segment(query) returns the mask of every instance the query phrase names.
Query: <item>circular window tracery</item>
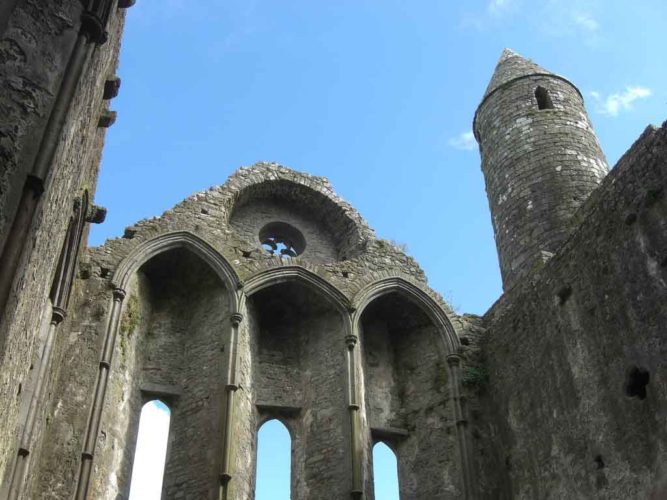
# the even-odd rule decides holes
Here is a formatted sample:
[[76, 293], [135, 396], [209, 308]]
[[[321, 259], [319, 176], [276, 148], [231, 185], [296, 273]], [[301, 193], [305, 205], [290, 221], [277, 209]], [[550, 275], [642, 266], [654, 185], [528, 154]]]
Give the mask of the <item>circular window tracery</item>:
[[289, 224], [282, 222], [271, 222], [263, 227], [259, 233], [259, 240], [265, 250], [272, 255], [287, 258], [295, 257], [303, 253], [306, 247], [305, 239], [300, 231]]

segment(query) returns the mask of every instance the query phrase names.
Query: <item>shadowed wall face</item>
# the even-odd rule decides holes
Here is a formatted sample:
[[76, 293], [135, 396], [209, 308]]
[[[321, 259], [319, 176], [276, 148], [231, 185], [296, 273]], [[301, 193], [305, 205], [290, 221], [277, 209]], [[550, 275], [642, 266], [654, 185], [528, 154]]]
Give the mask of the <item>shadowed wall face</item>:
[[[115, 73], [124, 17], [124, 9], [114, 9], [107, 27], [110, 40], [96, 48], [88, 58], [63, 124], [55, 138], [57, 144], [47, 177], [42, 179], [45, 190], [39, 198], [31, 219], [21, 226], [26, 238], [8, 237], [16, 214], [30, 212], [19, 207], [25, 188], [34, 183], [29, 178], [64, 78], [80, 28], [84, 1], [72, 0], [45, 2], [34, 0], [9, 0], [1, 3], [0, 38], [0, 135], [2, 139], [0, 147], [0, 255], [11, 239], [20, 256], [10, 269], [2, 269], [3, 278], [10, 282], [9, 297], [0, 315], [0, 422], [0, 477], [5, 485], [16, 455], [22, 422], [20, 412], [23, 397], [17, 397], [18, 387], [28, 387], [34, 359], [40, 348], [38, 335], [42, 312], [48, 309], [47, 299], [74, 200], [85, 190], [94, 193], [106, 128], [98, 128], [100, 115], [106, 111], [110, 101], [103, 99], [104, 82]], [[41, 435], [32, 442], [30, 462], [31, 469], [42, 455]], [[57, 335], [52, 358], [58, 359], [67, 347]], [[40, 408], [49, 407], [52, 393], [47, 386]], [[55, 364], [49, 384], [59, 369]], [[43, 476], [29, 471], [30, 476]]]
[[254, 404], [252, 419], [259, 424], [271, 418], [278, 418], [286, 424], [292, 435], [292, 451], [291, 490], [293, 499], [325, 498], [329, 497], [342, 498], [349, 495], [350, 481], [349, 421], [346, 396], [345, 332], [341, 316], [321, 294], [299, 283], [290, 282], [270, 286], [252, 296], [248, 308], [251, 345], [252, 370], [254, 374], [253, 392]]
[[[362, 346], [366, 413], [372, 441], [367, 444], [367, 454], [375, 441], [385, 441], [391, 444], [397, 455], [401, 498], [420, 498], [449, 499], [460, 498], [461, 486], [458, 481], [458, 455], [455, 438], [455, 431], [448, 384], [447, 367], [444, 350], [436, 329], [428, 317], [416, 306], [398, 294], [392, 293], [375, 299], [362, 314]], [[369, 499], [373, 491], [368, 491]]]
[[102, 432], [106, 439], [100, 446], [100, 468], [92, 495], [96, 498], [115, 498], [116, 494], [126, 495], [129, 490], [129, 479], [141, 407], [148, 400], [160, 395], [170, 406], [172, 411], [168, 454], [166, 462], [163, 489], [168, 498], [177, 498], [185, 493], [201, 498], [213, 498], [217, 493], [217, 476], [220, 465], [221, 433], [223, 387], [226, 359], [224, 353], [229, 334], [228, 307], [225, 289], [211, 268], [187, 250], [179, 249], [159, 254], [141, 267], [126, 300], [116, 346], [115, 366], [105, 408]]
[[589, 498], [593, 499], [664, 498], [667, 493], [667, 428], [664, 417], [667, 406], [667, 343], [665, 333], [667, 319], [667, 125], [659, 129], [650, 126], [616, 166], [582, 208], [582, 224], [554, 257], [537, 273], [532, 283], [524, 282], [498, 301], [484, 318], [489, 330], [483, 345], [490, 382], [487, 395], [498, 411], [483, 416], [493, 430], [494, 448], [505, 453], [499, 466], [505, 469], [511, 484], [509, 498]]

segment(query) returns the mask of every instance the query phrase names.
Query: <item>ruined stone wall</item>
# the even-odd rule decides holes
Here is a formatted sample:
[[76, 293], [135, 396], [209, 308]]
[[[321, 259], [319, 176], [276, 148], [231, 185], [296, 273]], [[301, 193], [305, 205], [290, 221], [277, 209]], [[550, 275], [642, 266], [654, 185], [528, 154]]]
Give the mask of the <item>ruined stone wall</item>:
[[[88, 420], [101, 367], [101, 355], [109, 324], [114, 287], [124, 287], [126, 294], [93, 463], [91, 497], [109, 498], [126, 495], [135, 443], [139, 413], [151, 386], [169, 386], [179, 395], [164, 402], [172, 406], [171, 450], [167, 465], [166, 496], [172, 499], [195, 490], [206, 498], [197, 481], [208, 478], [213, 493], [220, 469], [223, 430], [216, 426], [224, 420], [215, 404], [227, 405], [220, 391], [227, 382], [223, 364], [230, 349], [228, 333], [230, 310], [223, 308], [196, 264], [196, 247], [186, 245], [159, 252], [144, 262], [138, 256], [156, 241], [198, 241], [233, 269], [228, 288], [238, 295], [241, 317], [231, 439], [229, 499], [253, 498], [258, 429], [265, 420], [278, 417], [290, 430], [293, 441], [293, 491], [296, 498], [348, 497], [351, 491], [353, 463], [346, 346], [353, 298], [378, 280], [395, 279], [432, 300], [434, 308], [450, 311], [438, 296], [423, 285], [423, 274], [414, 261], [387, 242], [375, 239], [358, 215], [335, 198], [325, 181], [269, 164], [261, 164], [235, 173], [225, 185], [194, 195], [160, 217], [142, 221], [126, 230], [125, 235], [86, 252], [72, 300], [72, 315], [62, 335], [64, 343], [45, 440], [50, 443], [39, 463], [35, 497], [71, 498], [77, 481]], [[357, 249], [347, 248], [355, 258], [318, 263], [303, 256], [287, 260], [244, 250], [246, 243], [229, 221], [244, 188], [251, 189], [253, 181], [267, 187], [267, 178], [278, 180], [280, 196], [289, 195], [281, 181], [292, 183], [300, 201], [307, 203], [304, 189], [315, 191], [311, 196], [329, 196], [328, 214], [339, 212], [346, 218], [337, 225], [354, 224], [347, 233], [364, 236]], [[414, 443], [404, 449], [411, 465], [411, 482], [418, 475], [421, 482], [440, 465], [442, 452], [449, 470], [440, 480], [458, 486], [460, 470], [453, 463], [455, 442], [454, 409], [449, 399], [447, 370], [433, 348], [434, 343], [444, 349], [442, 334], [430, 331], [412, 346], [401, 347], [413, 364], [427, 351], [428, 369], [422, 375], [398, 376], [409, 381], [417, 396], [406, 411], [414, 416]], [[129, 285], [122, 285], [117, 274], [127, 262], [138, 262], [139, 271]], [[269, 273], [300, 270], [303, 276], [273, 277], [265, 287], [256, 288], [259, 278]], [[372, 490], [369, 452], [362, 451], [361, 464], [366, 472], [364, 488]], [[364, 422], [362, 373], [360, 364], [355, 388], [362, 399], [361, 418]], [[173, 464], [187, 460], [199, 465], [196, 471], [177, 470]], [[218, 386], [207, 384], [209, 369], [216, 370]], [[363, 423], [360, 441], [369, 442], [370, 428]], [[204, 446], [197, 443], [202, 432], [210, 437]], [[295, 218], [292, 222], [305, 234], [309, 231]], [[322, 235], [328, 235], [326, 226], [312, 226]], [[414, 306], [405, 314], [423, 317]], [[326, 282], [327, 294], [312, 283]], [[179, 415], [187, 415], [187, 424], [179, 425]], [[175, 342], [175, 338], [192, 339], [192, 343]], [[127, 325], [135, 325], [136, 331], [128, 335]], [[439, 439], [423, 439], [435, 431]], [[253, 199], [261, 207], [265, 196]]]
[[229, 325], [226, 293], [215, 275], [194, 257], [184, 252], [169, 252], [147, 263], [135, 286], [130, 287], [121, 322], [113, 364], [113, 374], [107, 394], [97, 450], [97, 459], [90, 498], [128, 498], [131, 473], [140, 414], [143, 404], [153, 399], [162, 399], [171, 407], [170, 450], [165, 469], [164, 489], [168, 498], [176, 498], [187, 493], [198, 498], [216, 498], [222, 416], [220, 411], [223, 394], [221, 382], [225, 368], [224, 344], [228, 341]]
[[664, 416], [667, 411], [667, 346], [664, 329], [667, 319], [667, 126], [658, 129], [649, 127], [575, 216], [580, 227], [543, 268], [501, 298], [483, 318], [488, 329], [482, 343], [489, 376], [487, 396], [495, 413], [489, 437], [505, 455], [501, 462], [509, 479], [505, 495], [517, 499], [552, 498], [591, 499], [664, 498], [667, 492], [667, 432]]
[[41, 135], [49, 115], [71, 52], [79, 30], [79, 18], [83, 9], [80, 1], [74, 0], [58, 2], [41, 2], [37, 0], [22, 0], [17, 3], [10, 12], [3, 12], [7, 17], [2, 21], [8, 23], [0, 41], [0, 106], [2, 110], [0, 129], [0, 247], [3, 242], [12, 216], [41, 140]]
[[[257, 329], [250, 334], [255, 336], [253, 358], [255, 413], [254, 420], [258, 425], [271, 418], [279, 418], [290, 429], [293, 441], [292, 468], [292, 498], [301, 500], [327, 497], [342, 498], [350, 494], [350, 478], [349, 421], [346, 396], [345, 334], [339, 312], [332, 310], [323, 297], [309, 297], [309, 292], [302, 287], [286, 284], [268, 288], [252, 297], [252, 305], [249, 311], [254, 317], [251, 323]], [[251, 467], [255, 467], [256, 446]]]
[[[554, 75], [531, 75], [507, 82], [488, 95], [480, 105], [475, 118], [475, 133], [479, 142], [487, 193], [499, 258], [504, 290], [509, 289], [544, 259], [544, 252], [555, 253], [576, 225], [571, 222], [572, 215], [607, 174], [607, 163], [585, 110], [582, 97], [572, 84]], [[539, 109], [535, 94], [538, 85], [548, 90], [554, 109]]]
[[[5, 311], [0, 340], [0, 420], [4, 423], [0, 429], [0, 476], [5, 482], [17, 452], [17, 441], [22, 425], [19, 409], [30, 392], [17, 390], [21, 385], [28, 387], [38, 366], [35, 362], [39, 348], [36, 340], [41, 326], [42, 311], [48, 308], [48, 295], [56, 263], [66, 232], [74, 201], [85, 188], [93, 198], [105, 130], [98, 127], [99, 116], [109, 105], [102, 98], [104, 83], [115, 71], [124, 14], [120, 10], [113, 13], [109, 27], [110, 39], [106, 44], [95, 49], [91, 59], [84, 68], [83, 76], [68, 114], [54, 159], [50, 181], [36, 212], [33, 227], [25, 246], [24, 260], [20, 262], [15, 283]], [[0, 44], [0, 109], [0, 156], [3, 170], [0, 174], [0, 213], [7, 218], [11, 216], [27, 172], [31, 165], [63, 73], [64, 67], [79, 29], [81, 5], [78, 1], [48, 2], [21, 0], [11, 14]], [[58, 334], [52, 370], [47, 380], [55, 380], [63, 349], [62, 334]], [[31, 464], [40, 456], [41, 430], [46, 422], [40, 413], [31, 458]], [[7, 219], [0, 222], [3, 226], [2, 235], [7, 231]], [[70, 328], [61, 324], [60, 331]]]
[[[446, 355], [439, 343], [437, 331], [417, 308], [397, 297], [387, 296], [364, 313], [363, 334], [360, 341], [363, 358], [364, 389], [367, 419], [370, 427], [368, 448], [378, 441], [385, 441], [394, 451], [397, 458], [400, 494], [402, 498], [456, 499], [462, 496], [459, 471], [460, 457], [457, 448], [454, 429], [456, 424], [452, 411], [448, 381]], [[366, 494], [367, 498], [373, 499], [372, 483]]]
[[82, 272], [76, 281], [67, 322], [62, 325], [59, 334], [61, 346], [59, 356], [54, 358], [53, 393], [48, 410], [44, 441], [49, 443], [32, 463], [34, 467], [32, 493], [26, 498], [73, 498], [83, 446], [83, 439], [88, 420], [91, 392], [97, 378], [99, 361], [107, 324], [112, 295], [108, 282], [108, 271], [97, 266], [84, 265]]
[[405, 429], [404, 415], [401, 409], [401, 401], [404, 390], [400, 385], [401, 381], [397, 369], [396, 349], [390, 339], [386, 323], [382, 321], [377, 321], [366, 325], [363, 332], [362, 347], [363, 347], [366, 403], [366, 409], [368, 417], [368, 425], [372, 428], [398, 428]]
[[333, 235], [310, 216], [295, 206], [270, 200], [265, 200], [236, 208], [229, 223], [239, 236], [251, 244], [257, 252], [265, 253], [258, 237], [260, 230], [268, 224], [277, 221], [288, 224], [300, 230], [307, 243], [301, 257], [313, 263], [326, 263], [338, 261], [338, 246]]

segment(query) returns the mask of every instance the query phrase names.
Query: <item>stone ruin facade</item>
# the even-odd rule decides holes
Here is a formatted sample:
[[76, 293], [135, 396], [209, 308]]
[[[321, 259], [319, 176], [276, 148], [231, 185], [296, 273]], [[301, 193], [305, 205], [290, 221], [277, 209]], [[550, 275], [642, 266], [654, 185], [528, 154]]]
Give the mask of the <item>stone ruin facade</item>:
[[145, 402], [159, 397], [173, 410], [162, 497], [170, 499], [253, 499], [257, 430], [267, 419], [280, 419], [292, 436], [291, 496], [295, 499], [373, 499], [372, 446], [382, 440], [397, 454], [401, 499], [667, 499], [667, 127], [649, 127], [610, 172], [575, 85], [508, 50], [503, 53], [474, 119], [502, 272], [504, 293], [483, 317], [456, 314], [429, 286], [417, 263], [389, 242], [377, 238], [358, 213], [334, 193], [328, 181], [266, 162], [238, 170], [225, 184], [194, 195], [162, 215], [127, 228], [123, 236], [94, 249], [84, 246], [89, 224], [102, 222], [106, 211], [92, 203], [105, 130], [116, 118], [108, 106], [121, 84], [115, 73], [127, 0], [10, 0], [0, 5], [0, 314], [0, 499], [127, 499], [140, 410]]

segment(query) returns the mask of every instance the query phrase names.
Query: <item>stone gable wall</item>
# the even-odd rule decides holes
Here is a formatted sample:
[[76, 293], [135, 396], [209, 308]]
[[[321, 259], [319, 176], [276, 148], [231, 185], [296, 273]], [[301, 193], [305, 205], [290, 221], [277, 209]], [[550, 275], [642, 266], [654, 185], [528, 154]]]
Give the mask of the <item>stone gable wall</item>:
[[[39, 491], [57, 491], [65, 497], [70, 495], [78, 473], [78, 457], [82, 448], [100, 356], [113, 287], [121, 284], [113, 277], [124, 259], [132, 258], [143, 245], [162, 235], [187, 232], [202, 239], [227, 260], [242, 283], [251, 282], [265, 271], [290, 266], [304, 268], [339, 290], [342, 311], [316, 308], [309, 313], [300, 306], [287, 303], [301, 296], [325, 305], [330, 299], [299, 287], [280, 285], [252, 294], [241, 311], [244, 317], [239, 336], [238, 384], [233, 423], [234, 478], [230, 492], [233, 498], [245, 498], [253, 492], [257, 427], [267, 418], [281, 418], [293, 432], [293, 487], [298, 498], [323, 498], [332, 492], [347, 496], [351, 487], [350, 419], [347, 399], [346, 330], [343, 320], [352, 313], [352, 302], [367, 286], [390, 276], [399, 277], [421, 290], [451, 317], [458, 329], [467, 322], [453, 314], [439, 296], [426, 287], [423, 273], [412, 259], [390, 244], [376, 238], [354, 210], [336, 198], [326, 181], [270, 164], [260, 164], [239, 172], [267, 188], [267, 179], [291, 180], [301, 201], [307, 203], [303, 185], [329, 198], [328, 216], [314, 214], [305, 235], [324, 230], [323, 241], [335, 237], [326, 230], [333, 225], [349, 226], [343, 241], [348, 257], [342, 260], [339, 253], [319, 253], [312, 262], [307, 252], [293, 260], [272, 257], [256, 245], [249, 249], [244, 225], [239, 233], [234, 222], [235, 200], [252, 214], [254, 203], [264, 206], [267, 193], [253, 200], [234, 195], [243, 189], [234, 190], [240, 174], [234, 174], [225, 185], [194, 195], [159, 217], [142, 221], [127, 229], [124, 237], [107, 241], [103, 246], [89, 250], [83, 258], [68, 341], [69, 347], [54, 391], [57, 395], [51, 408], [48, 438], [54, 445], [41, 462]], [[110, 497], [126, 493], [141, 400], [136, 396], [138, 384], [146, 380], [127, 359], [147, 356], [146, 345], [129, 348], [121, 332], [118, 338], [94, 465], [92, 491]], [[429, 352], [429, 370], [420, 376], [414, 375], [410, 390], [415, 392], [412, 408], [416, 432], [403, 456], [407, 475], [423, 484], [414, 490], [436, 494], [423, 483], [425, 477], [432, 475], [441, 446], [420, 439], [434, 425], [447, 443], [448, 476], [440, 481], [448, 486], [439, 498], [455, 498], [460, 486], [453, 401], [448, 383], [445, 345]], [[166, 483], [169, 498], [192, 491], [189, 481], [201, 475], [181, 473], [167, 463], [170, 478]], [[224, 349], [215, 349], [213, 340], [207, 344], [211, 357], [205, 364], [195, 363], [193, 381], [229, 348], [228, 329], [219, 330]], [[415, 369], [420, 352], [443, 339], [433, 331], [414, 346], [405, 345]], [[283, 300], [296, 317], [284, 326], [272, 325], [274, 302]], [[174, 407], [174, 432], [189, 437], [199, 424], [177, 429], [179, 403]], [[173, 313], [187, 318], [200, 313], [201, 307], [193, 305]], [[210, 401], [221, 401], [215, 388], [201, 386]], [[149, 298], [140, 300], [153, 316], [157, 302]], [[192, 444], [173, 438], [172, 446], [187, 450]], [[276, 182], [283, 198], [290, 199], [283, 182]], [[365, 470], [369, 470], [369, 452], [362, 452]], [[192, 353], [186, 349], [183, 363], [189, 363]], [[215, 473], [203, 467], [200, 472], [214, 478]], [[297, 218], [290, 221], [301, 230], [301, 221]], [[213, 406], [208, 406], [205, 414], [213, 415]], [[131, 303], [125, 298], [125, 316]], [[230, 321], [220, 316], [216, 324]], [[433, 393], [433, 384], [444, 386]], [[422, 412], [418, 407], [431, 405]]]

